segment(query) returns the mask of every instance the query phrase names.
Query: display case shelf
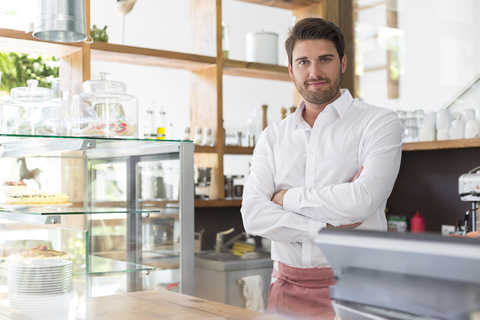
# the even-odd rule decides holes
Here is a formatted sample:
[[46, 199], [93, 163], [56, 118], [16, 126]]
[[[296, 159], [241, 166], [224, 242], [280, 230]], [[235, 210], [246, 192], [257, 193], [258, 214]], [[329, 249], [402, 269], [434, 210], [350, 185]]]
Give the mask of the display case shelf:
[[152, 271], [156, 269], [155, 267], [138, 264], [133, 263], [124, 261], [116, 260], [98, 256], [90, 255], [90, 269], [89, 274], [94, 275], [104, 274], [119, 273], [129, 272], [148, 271]]

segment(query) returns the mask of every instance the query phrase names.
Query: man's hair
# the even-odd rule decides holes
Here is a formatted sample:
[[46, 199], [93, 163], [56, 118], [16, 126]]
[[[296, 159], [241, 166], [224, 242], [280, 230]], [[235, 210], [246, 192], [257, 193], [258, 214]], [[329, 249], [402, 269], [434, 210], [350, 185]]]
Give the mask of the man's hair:
[[289, 36], [285, 43], [285, 47], [290, 65], [292, 65], [292, 53], [297, 42], [308, 40], [315, 40], [324, 39], [333, 42], [339, 55], [339, 58], [342, 59], [345, 51], [345, 43], [344, 36], [340, 28], [332, 22], [319, 18], [306, 18], [297, 22], [294, 27], [290, 31]]

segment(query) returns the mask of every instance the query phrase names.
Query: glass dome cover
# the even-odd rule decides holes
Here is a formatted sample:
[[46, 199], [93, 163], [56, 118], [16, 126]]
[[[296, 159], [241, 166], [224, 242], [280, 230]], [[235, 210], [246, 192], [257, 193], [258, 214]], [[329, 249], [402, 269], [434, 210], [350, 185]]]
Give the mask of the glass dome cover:
[[32, 80], [27, 80], [27, 87], [19, 87], [11, 89], [11, 100], [4, 101], [4, 104], [8, 106], [21, 107], [57, 107], [61, 105], [51, 100], [54, 98], [53, 90], [46, 88], [42, 88], [38, 86], [39, 81], [31, 79]]
[[1, 109], [2, 123], [2, 132], [10, 134], [33, 135], [41, 135], [48, 136], [64, 134], [64, 129], [65, 109], [61, 103], [53, 100], [54, 97], [53, 90], [46, 88], [39, 88], [37, 80], [27, 80], [27, 87], [20, 87], [11, 89], [11, 95], [12, 99], [4, 101]]
[[73, 135], [82, 136], [107, 137], [137, 137], [138, 119], [138, 102], [137, 98], [126, 93], [126, 85], [122, 82], [107, 80], [107, 73], [101, 72], [101, 80], [86, 80], [83, 86], [84, 92], [74, 96], [72, 102], [72, 131]]
[[109, 80], [109, 74], [105, 72], [100, 72], [100, 80], [88, 80], [83, 83], [83, 93], [107, 92], [116, 93], [125, 93], [127, 92], [126, 88], [126, 84], [122, 82]]

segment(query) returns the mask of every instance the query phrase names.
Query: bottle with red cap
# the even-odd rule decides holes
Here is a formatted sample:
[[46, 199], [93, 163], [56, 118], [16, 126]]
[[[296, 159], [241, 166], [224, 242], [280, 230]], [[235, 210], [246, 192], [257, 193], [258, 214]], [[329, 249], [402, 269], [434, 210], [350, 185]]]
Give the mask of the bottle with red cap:
[[414, 233], [424, 233], [425, 231], [425, 219], [420, 215], [418, 211], [417, 211], [415, 216], [411, 218], [411, 232]]

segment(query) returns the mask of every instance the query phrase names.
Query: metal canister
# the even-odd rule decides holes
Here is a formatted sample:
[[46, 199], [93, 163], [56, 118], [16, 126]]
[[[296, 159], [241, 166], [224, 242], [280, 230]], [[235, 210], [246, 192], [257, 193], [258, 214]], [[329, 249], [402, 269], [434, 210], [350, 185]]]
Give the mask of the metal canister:
[[55, 0], [38, 0], [37, 7], [37, 15], [36, 26], [33, 32], [33, 36], [36, 38], [49, 41], [60, 42], [79, 42], [87, 39], [87, 34], [85, 8], [85, 0], [65, 0], [61, 1]]

